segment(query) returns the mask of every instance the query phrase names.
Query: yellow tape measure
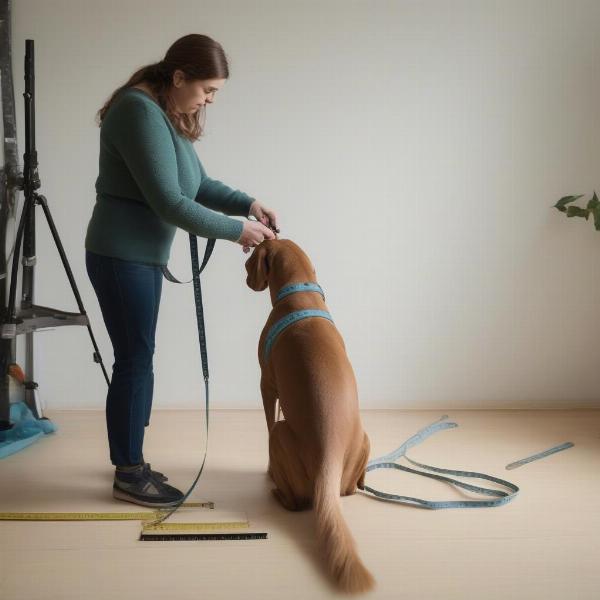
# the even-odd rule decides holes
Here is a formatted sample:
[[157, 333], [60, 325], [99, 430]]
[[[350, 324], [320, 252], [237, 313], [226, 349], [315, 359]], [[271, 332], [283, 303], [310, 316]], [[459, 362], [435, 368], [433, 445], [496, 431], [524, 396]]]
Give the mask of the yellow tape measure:
[[[138, 512], [0, 512], [0, 520], [35, 521], [70, 521], [93, 520], [153, 520], [161, 516], [162, 510], [158, 509], [154, 511]], [[204, 507], [214, 509], [214, 502], [205, 502], [203, 503], [184, 503], [181, 507]]]
[[[248, 520], [243, 521], [203, 522], [162, 522], [155, 525], [143, 523], [145, 521], [154, 521], [160, 517], [164, 509], [158, 509], [153, 511], [137, 512], [0, 512], [0, 521], [108, 521], [133, 520], [142, 521], [142, 533], [140, 539], [153, 540], [213, 539], [263, 539], [267, 537], [267, 533], [246, 533], [232, 534], [218, 533], [194, 534], [193, 532], [245, 529], [249, 528]], [[202, 503], [184, 503], [181, 507], [201, 507], [214, 509], [214, 502], [206, 502]]]
[[160, 523], [156, 525], [142, 525], [142, 532], [161, 531], [200, 531], [207, 530], [230, 529], [240, 529], [249, 527], [249, 523], [246, 521], [242, 521], [238, 522], [207, 522], [185, 523]]

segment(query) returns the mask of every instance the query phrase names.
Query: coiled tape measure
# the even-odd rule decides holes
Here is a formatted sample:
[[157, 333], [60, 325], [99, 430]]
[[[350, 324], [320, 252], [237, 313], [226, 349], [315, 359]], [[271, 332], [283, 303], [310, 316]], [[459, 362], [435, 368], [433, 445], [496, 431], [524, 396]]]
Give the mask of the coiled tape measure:
[[[428, 437], [441, 430], [459, 427], [456, 422], [444, 422], [448, 415], [444, 415], [437, 421], [422, 429], [412, 436], [393, 452], [368, 461], [366, 472], [381, 468], [390, 468], [397, 469], [439, 480], [470, 491], [489, 496], [499, 496], [494, 500], [444, 501], [432, 501], [411, 497], [391, 494], [363, 485], [360, 489], [384, 500], [435, 510], [435, 509], [497, 507], [506, 504], [515, 498], [519, 492], [519, 487], [508, 481], [482, 473], [458, 470], [443, 469], [423, 464], [410, 459], [406, 454], [408, 449], [422, 442]], [[412, 464], [433, 472], [455, 475], [462, 477], [482, 479], [488, 480], [506, 487], [511, 490], [512, 494], [501, 490], [484, 488], [468, 484], [443, 476], [416, 470], [396, 463], [395, 460], [403, 457]], [[520, 467], [525, 464], [574, 446], [572, 442], [562, 444], [509, 464], [505, 468], [509, 470]]]

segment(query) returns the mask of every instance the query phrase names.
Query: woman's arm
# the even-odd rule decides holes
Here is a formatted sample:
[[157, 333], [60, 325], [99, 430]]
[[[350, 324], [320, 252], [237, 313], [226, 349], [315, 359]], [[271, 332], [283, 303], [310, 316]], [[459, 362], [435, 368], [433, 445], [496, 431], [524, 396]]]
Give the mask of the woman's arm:
[[174, 144], [168, 127], [158, 107], [154, 108], [136, 98], [125, 98], [117, 105], [117, 112], [111, 115], [112, 121], [108, 138], [122, 157], [147, 203], [163, 220], [197, 236], [238, 241], [243, 229], [243, 222], [215, 212], [183, 194], [178, 181], [178, 168]]
[[211, 209], [220, 211], [227, 215], [248, 217], [251, 204], [256, 200], [252, 197], [247, 194], [239, 190], [235, 190], [218, 180], [208, 177], [204, 168], [197, 156], [202, 178], [196, 197], [196, 201]]

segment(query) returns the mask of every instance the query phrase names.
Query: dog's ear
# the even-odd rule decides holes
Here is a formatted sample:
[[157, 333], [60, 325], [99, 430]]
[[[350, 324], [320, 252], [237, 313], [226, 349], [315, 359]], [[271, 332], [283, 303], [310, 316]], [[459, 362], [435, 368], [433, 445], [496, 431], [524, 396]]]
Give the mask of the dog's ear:
[[246, 283], [253, 291], [261, 291], [267, 288], [270, 268], [269, 259], [269, 247], [264, 241], [255, 248], [250, 258], [246, 261], [245, 265], [247, 272], [247, 278]]

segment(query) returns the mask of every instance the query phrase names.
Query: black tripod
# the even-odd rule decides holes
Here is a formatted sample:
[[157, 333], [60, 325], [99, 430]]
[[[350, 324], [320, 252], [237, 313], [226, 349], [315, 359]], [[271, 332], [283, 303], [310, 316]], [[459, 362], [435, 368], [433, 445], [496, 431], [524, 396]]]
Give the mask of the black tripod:
[[[72, 272], [45, 197], [36, 192], [40, 185], [35, 137], [34, 51], [34, 40], [26, 40], [25, 71], [25, 120], [26, 146], [23, 176], [17, 179], [17, 183], [24, 192], [24, 203], [16, 237], [13, 256], [8, 305], [3, 307], [0, 341], [0, 375], [4, 380], [0, 395], [0, 430], [10, 429], [8, 387], [6, 383], [10, 364], [14, 361], [13, 340], [17, 335], [26, 334], [25, 402], [36, 418], [43, 418], [41, 405], [36, 393], [37, 385], [33, 380], [33, 331], [40, 329], [71, 325], [86, 325], [94, 348], [93, 360], [100, 364], [108, 385], [110, 383]], [[67, 312], [33, 304], [35, 253], [35, 207], [38, 203], [42, 206], [55, 243], [58, 250], [80, 312]], [[23, 245], [23, 267], [21, 308], [17, 311], [15, 305], [18, 269], [21, 247]]]

